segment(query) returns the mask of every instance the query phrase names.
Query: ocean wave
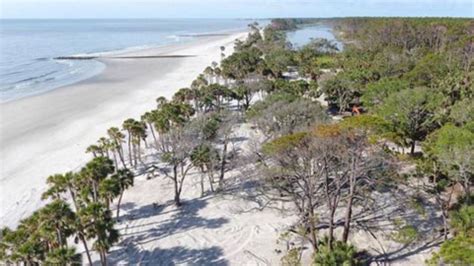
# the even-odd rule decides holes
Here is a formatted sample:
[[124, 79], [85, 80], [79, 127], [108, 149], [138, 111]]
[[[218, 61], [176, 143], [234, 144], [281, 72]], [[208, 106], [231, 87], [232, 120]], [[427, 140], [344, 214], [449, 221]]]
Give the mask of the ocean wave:
[[54, 74], [58, 72], [59, 71], [52, 71], [50, 72], [49, 72], [42, 74], [38, 76], [35, 76], [20, 80], [15, 83], [21, 83], [29, 81], [37, 80], [48, 76]]

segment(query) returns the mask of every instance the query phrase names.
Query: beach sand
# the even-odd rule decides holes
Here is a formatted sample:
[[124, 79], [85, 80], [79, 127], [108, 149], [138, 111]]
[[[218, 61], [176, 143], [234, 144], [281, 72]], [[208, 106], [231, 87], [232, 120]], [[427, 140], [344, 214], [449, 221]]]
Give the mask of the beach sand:
[[[246, 37], [245, 31], [221, 36], [203, 36], [190, 43], [162, 47], [131, 52], [117, 56], [123, 58], [106, 58], [98, 59], [107, 65], [103, 73], [82, 82], [43, 94], [0, 105], [0, 155], [1, 159], [0, 192], [0, 226], [15, 226], [20, 219], [29, 215], [42, 204], [40, 197], [46, 186], [46, 178], [50, 175], [79, 169], [92, 156], [85, 154], [85, 149], [99, 138], [106, 135], [106, 130], [112, 126], [119, 126], [127, 118], [139, 118], [144, 112], [155, 108], [155, 99], [159, 96], [170, 97], [180, 88], [189, 86], [193, 79], [214, 61], [219, 61], [221, 56], [220, 46], [226, 46], [226, 54], [232, 53], [234, 39]], [[172, 57], [178, 55], [187, 55], [184, 57]]]

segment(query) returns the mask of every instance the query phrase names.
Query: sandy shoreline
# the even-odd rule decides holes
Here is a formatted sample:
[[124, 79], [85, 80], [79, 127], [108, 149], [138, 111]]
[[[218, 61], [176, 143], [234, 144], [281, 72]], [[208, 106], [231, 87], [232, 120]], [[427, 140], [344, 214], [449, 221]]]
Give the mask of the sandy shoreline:
[[[233, 33], [225, 36], [206, 36], [189, 43], [129, 52], [119, 55], [123, 58], [113, 58], [99, 59], [107, 65], [104, 72], [92, 78], [70, 86], [16, 101], [0, 104], [0, 154], [1, 164], [0, 187], [0, 226], [14, 226], [21, 218], [26, 216], [40, 206], [40, 196], [45, 187], [45, 181], [48, 175], [77, 169], [91, 157], [84, 153], [87, 146], [93, 143], [100, 137], [105, 135], [108, 128], [112, 126], [120, 126], [123, 120], [130, 117], [138, 118], [144, 112], [155, 107], [155, 99], [159, 96], [170, 97], [177, 89], [188, 86], [195, 77], [207, 66], [220, 59], [220, 46], [226, 46], [226, 54], [232, 53], [233, 41], [237, 38], [244, 38], [247, 33]], [[175, 55], [191, 55], [186, 57], [180, 57]]]

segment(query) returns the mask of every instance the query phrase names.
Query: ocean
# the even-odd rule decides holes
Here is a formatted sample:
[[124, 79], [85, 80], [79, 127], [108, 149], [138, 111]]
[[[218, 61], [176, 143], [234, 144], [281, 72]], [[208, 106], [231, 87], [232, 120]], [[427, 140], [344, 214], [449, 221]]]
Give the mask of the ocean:
[[38, 94], [87, 79], [101, 72], [105, 66], [100, 62], [93, 60], [57, 60], [53, 58], [64, 56], [91, 55], [154, 47], [192, 41], [193, 35], [208, 34], [245, 29], [251, 20], [195, 19], [142, 19], [128, 20], [122, 19], [94, 20], [0, 20], [0, 102], [7, 102]]

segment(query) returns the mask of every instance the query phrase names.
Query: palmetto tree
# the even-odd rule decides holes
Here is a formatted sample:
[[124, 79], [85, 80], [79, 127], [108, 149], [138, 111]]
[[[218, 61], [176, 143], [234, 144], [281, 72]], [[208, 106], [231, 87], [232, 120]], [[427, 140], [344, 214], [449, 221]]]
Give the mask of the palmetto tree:
[[[72, 249], [68, 249], [67, 244], [67, 238], [73, 235], [73, 228], [71, 225], [75, 219], [74, 213], [69, 207], [67, 203], [61, 200], [55, 200], [35, 212], [29, 217], [21, 221], [17, 229], [13, 231], [7, 228], [3, 229], [1, 233], [0, 244], [0, 258], [3, 262], [10, 263], [22, 263], [25, 265], [39, 265], [49, 261], [54, 255], [61, 252], [61, 250], [68, 250], [69, 258], [76, 258], [80, 256]], [[64, 265], [62, 260], [59, 265]]]
[[146, 124], [142, 122], [138, 121], [133, 121], [135, 122], [131, 125], [130, 132], [132, 136], [132, 141], [134, 153], [133, 159], [134, 157], [134, 162], [135, 168], [137, 165], [137, 159], [141, 162], [142, 162], [141, 155], [141, 142], [144, 141], [146, 146], [146, 135], [147, 137], [146, 130]]
[[120, 208], [121, 203], [124, 191], [131, 186], [133, 186], [134, 182], [134, 176], [132, 172], [131, 172], [127, 169], [122, 169], [120, 170], [119, 170], [113, 175], [111, 177], [112, 180], [116, 180], [119, 186], [119, 198], [117, 203], [117, 207], [116, 218], [117, 220], [119, 218]]
[[220, 78], [222, 75], [222, 71], [220, 67], [215, 67], [214, 70], [214, 72], [216, 83], [220, 83]]
[[41, 232], [49, 235], [53, 238], [52, 241], [54, 246], [67, 247], [67, 238], [73, 234], [73, 229], [71, 225], [74, 223], [75, 218], [75, 214], [66, 202], [58, 199], [59, 200], [55, 200], [44, 207], [38, 212], [38, 217], [40, 221], [41, 225]]
[[157, 105], [157, 106], [159, 109], [161, 105], [167, 102], [167, 99], [163, 96], [161, 96], [156, 99]]
[[104, 138], [106, 137], [101, 137], [97, 142], [99, 147], [103, 152], [104, 154], [101, 156], [105, 156], [109, 158], [110, 158], [110, 156], [109, 152], [111, 149], [111, 144], [109, 140], [110, 139]]
[[111, 216], [111, 212], [102, 203], [96, 202], [90, 204], [84, 208], [79, 212], [79, 216], [85, 221], [89, 221], [90, 226], [87, 227], [88, 234], [90, 238], [95, 238], [93, 246], [95, 250], [97, 250], [100, 256], [100, 261], [103, 266], [107, 265], [107, 260], [106, 255], [107, 253], [114, 243], [118, 241], [119, 236], [118, 232], [114, 227], [114, 222]]
[[204, 175], [206, 174], [208, 175], [209, 185], [212, 192], [214, 192], [213, 181], [214, 183], [213, 176], [213, 171], [215, 167], [219, 160], [219, 155], [217, 150], [213, 148], [210, 144], [206, 143], [207, 144], [202, 144], [196, 147], [191, 154], [191, 161], [195, 167], [199, 169], [201, 173], [201, 196], [204, 196]]
[[123, 129], [127, 131], [128, 135], [128, 142], [127, 140], [128, 146], [128, 150], [130, 166], [131, 164], [133, 167], [132, 153], [132, 135], [131, 131], [133, 126], [136, 121], [134, 119], [130, 118], [126, 120], [125, 120], [122, 125]]
[[[75, 210], [78, 211], [83, 207], [83, 203], [78, 198], [80, 186], [77, 181], [79, 175], [69, 172], [65, 174], [58, 174], [48, 177], [47, 182], [49, 188], [42, 196], [43, 199], [50, 198], [54, 200], [61, 199], [63, 193], [68, 193], [74, 204]], [[92, 265], [92, 262], [86, 238], [87, 238], [83, 223], [81, 222], [80, 218], [76, 214], [76, 219], [72, 224], [75, 233], [77, 237], [82, 243], [84, 247], [88, 260], [89, 264]]]
[[86, 153], [92, 153], [93, 157], [104, 156], [104, 152], [100, 146], [93, 144], [89, 146], [88, 146], [86, 150]]
[[108, 129], [107, 133], [113, 144], [113, 147], [115, 151], [118, 155], [121, 162], [124, 168], [126, 168], [126, 166], [123, 153], [123, 148], [122, 143], [124, 142], [125, 136], [117, 127], [112, 127]]
[[119, 196], [121, 190], [120, 185], [116, 179], [107, 178], [101, 182], [100, 182], [98, 190], [101, 201], [106, 207], [106, 208], [110, 210], [110, 204], [115, 198]]
[[113, 173], [115, 169], [111, 160], [105, 157], [97, 157], [90, 161], [86, 165], [80, 172], [78, 176], [79, 180], [82, 184], [81, 189], [81, 195], [84, 201], [89, 202], [87, 201], [98, 202], [99, 200], [99, 188], [100, 182], [104, 180], [108, 175]]
[[70, 265], [82, 265], [82, 258], [81, 254], [76, 253], [76, 252], [75, 248], [71, 248], [63, 247], [62, 248], [58, 248], [48, 253], [45, 259], [45, 265], [59, 265], [63, 266]]
[[155, 128], [154, 121], [155, 123], [156, 110], [152, 110], [154, 111], [144, 113], [141, 117], [141, 120], [142, 122], [147, 124], [150, 129], [155, 145], [159, 145], [158, 144], [157, 136], [156, 136], [154, 128]]
[[211, 84], [213, 83], [213, 79], [215, 72], [214, 74], [214, 69], [210, 66], [208, 66], [208, 68], [207, 66], [203, 72], [207, 77], [208, 83]]
[[224, 53], [226, 49], [226, 47], [224, 46], [220, 46], [221, 56], [221, 60], [223, 60], [225, 56], [225, 53]]

